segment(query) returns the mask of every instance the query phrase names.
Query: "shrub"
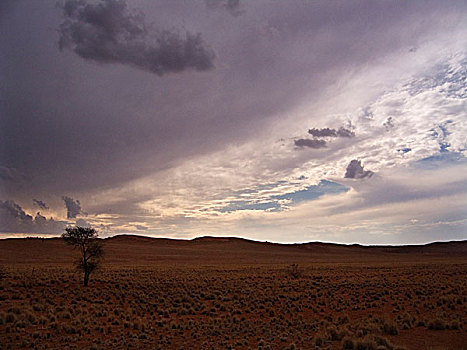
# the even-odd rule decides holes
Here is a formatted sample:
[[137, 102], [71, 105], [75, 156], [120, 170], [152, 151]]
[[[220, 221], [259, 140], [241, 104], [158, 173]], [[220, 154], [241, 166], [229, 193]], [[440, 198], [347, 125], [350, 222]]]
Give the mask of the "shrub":
[[443, 321], [439, 319], [436, 319], [429, 322], [428, 327], [431, 330], [443, 330], [447, 328], [447, 326], [444, 321]]
[[355, 349], [358, 350], [377, 350], [378, 345], [372, 337], [371, 337], [368, 336], [363, 339], [357, 341], [355, 345]]
[[288, 272], [289, 276], [296, 279], [302, 276], [302, 273], [300, 269], [299, 268], [298, 264], [293, 264], [289, 266]]
[[384, 322], [382, 327], [383, 333], [390, 335], [396, 335], [398, 334], [398, 330], [396, 324], [392, 322]]
[[353, 349], [355, 348], [355, 344], [353, 340], [352, 339], [347, 337], [346, 339], [345, 337], [342, 343], [343, 349]]

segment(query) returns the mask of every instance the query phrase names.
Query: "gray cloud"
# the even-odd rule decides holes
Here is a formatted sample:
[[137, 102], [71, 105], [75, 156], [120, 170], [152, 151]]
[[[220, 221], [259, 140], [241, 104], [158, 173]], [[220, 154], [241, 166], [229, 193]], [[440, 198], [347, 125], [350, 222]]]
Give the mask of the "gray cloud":
[[17, 169], [13, 168], [9, 168], [4, 166], [0, 166], [0, 180], [8, 181], [12, 182], [17, 181], [19, 181], [25, 178], [24, 174], [20, 173]]
[[320, 129], [314, 128], [308, 130], [309, 134], [315, 137], [354, 137], [355, 133], [349, 129], [342, 127], [341, 126], [338, 130], [331, 128], [324, 128]]
[[335, 129], [325, 128], [319, 129], [313, 128], [308, 130], [308, 133], [316, 137], [335, 137], [337, 136], [336, 131]]
[[13, 180], [13, 177], [9, 168], [1, 166], [0, 167], [0, 179], [4, 180], [9, 181]]
[[228, 11], [231, 15], [235, 17], [239, 16], [245, 12], [245, 11], [241, 9], [240, 2], [240, 0], [206, 0], [206, 4], [208, 8], [215, 9], [224, 9]]
[[33, 217], [25, 213], [23, 209], [17, 204], [13, 201], [9, 200], [3, 201], [0, 200], [0, 216], [2, 219], [1, 221], [5, 223], [10, 218], [18, 219], [23, 222], [31, 222]]
[[4, 201], [0, 200], [0, 232], [21, 233], [46, 233], [53, 234], [60, 233], [65, 227], [66, 223], [61, 221], [56, 221], [52, 218], [48, 219], [38, 212], [34, 218], [23, 210], [20, 205], [19, 205], [13, 201], [9, 200]]
[[0, 3], [0, 19], [5, 16], [8, 12], [9, 8], [13, 7], [16, 0], [2, 0]]
[[215, 55], [212, 49], [205, 44], [200, 34], [193, 34], [187, 31], [182, 36], [179, 32], [165, 30], [161, 31], [150, 30], [146, 24], [142, 13], [129, 13], [124, 0], [103, 0], [97, 4], [89, 4], [82, 0], [67, 0], [63, 6], [64, 21], [60, 26], [59, 46], [61, 50], [66, 48], [71, 50], [82, 58], [102, 63], [119, 63], [128, 65], [160, 75], [171, 72], [179, 72], [190, 69], [201, 71], [212, 69]]
[[85, 220], [81, 218], [80, 218], [78, 219], [77, 219], [75, 224], [76, 226], [85, 227], [91, 227], [91, 224]]
[[386, 121], [383, 124], [384, 127], [388, 130], [394, 127], [394, 122], [392, 117], [388, 117]]
[[337, 131], [337, 136], [340, 137], [354, 137], [355, 135], [355, 133], [349, 129], [343, 128], [345, 127], [340, 127]]
[[66, 203], [65, 204], [67, 211], [67, 218], [74, 218], [81, 213], [82, 213], [81, 206], [79, 200], [74, 200], [73, 198], [65, 196], [62, 196], [62, 200]]
[[[457, 204], [461, 220], [465, 218], [465, 196], [467, 189], [465, 185], [466, 175], [467, 158], [463, 157], [458, 158], [442, 156], [441, 158], [431, 157], [418, 162], [418, 166], [406, 168], [402, 167], [384, 171], [373, 177], [371, 181], [350, 181], [345, 183], [355, 189], [355, 196], [353, 200], [338, 206], [330, 211], [334, 214], [354, 211], [397, 202], [410, 208], [408, 203], [412, 201], [420, 201], [426, 199], [434, 200], [438, 203], [434, 208], [428, 207], [420, 202], [420, 205], [425, 206], [422, 211], [418, 211], [415, 215], [428, 216], [432, 222], [436, 222], [435, 218], [430, 216], [429, 211], [440, 212], [441, 204], [444, 199], [452, 205], [457, 206], [448, 198], [452, 196], [460, 196], [462, 205]], [[453, 215], [450, 220], [454, 218], [452, 211], [449, 215]]]
[[300, 147], [307, 147], [317, 149], [326, 147], [326, 142], [325, 140], [313, 139], [297, 139], [299, 140], [294, 140], [295, 146]]
[[368, 177], [370, 177], [375, 173], [369, 170], [364, 170], [360, 160], [352, 160], [349, 164], [346, 169], [345, 178], [360, 179]]
[[32, 199], [33, 203], [39, 207], [39, 208], [44, 210], [48, 210], [49, 208], [46, 203], [40, 200], [34, 199]]
[[360, 118], [364, 119], [365, 120], [372, 120], [374, 118], [373, 111], [372, 111], [370, 106], [366, 106], [368, 107], [363, 108], [361, 112]]

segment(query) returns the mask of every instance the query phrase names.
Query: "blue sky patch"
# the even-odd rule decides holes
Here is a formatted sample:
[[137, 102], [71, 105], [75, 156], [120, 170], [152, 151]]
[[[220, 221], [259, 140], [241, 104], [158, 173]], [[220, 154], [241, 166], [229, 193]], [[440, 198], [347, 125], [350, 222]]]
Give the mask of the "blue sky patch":
[[273, 198], [280, 200], [284, 199], [289, 200], [294, 204], [296, 204], [305, 201], [314, 200], [326, 194], [336, 194], [344, 192], [348, 192], [349, 188], [338, 183], [326, 180], [321, 180], [319, 184], [317, 185], [310, 186], [303, 190], [298, 191], [281, 195], [273, 196]]
[[[326, 194], [336, 194], [349, 191], [349, 188], [338, 183], [326, 180], [321, 180], [318, 185], [314, 185], [298, 191], [284, 194], [271, 196], [271, 200], [264, 202], [256, 202], [244, 200], [233, 201], [218, 210], [221, 212], [230, 212], [242, 210], [279, 211], [283, 209], [280, 200], [286, 200], [290, 202], [286, 205], [292, 205], [307, 201], [315, 200]], [[277, 183], [283, 184], [284, 180]]]
[[407, 147], [406, 148], [402, 148], [397, 150], [398, 152], [402, 152], [404, 154], [409, 152], [413, 149]]
[[414, 163], [414, 167], [419, 168], [429, 169], [433, 169], [445, 166], [462, 163], [467, 161], [467, 158], [463, 156], [461, 152], [452, 152], [445, 150], [439, 153], [419, 160]]

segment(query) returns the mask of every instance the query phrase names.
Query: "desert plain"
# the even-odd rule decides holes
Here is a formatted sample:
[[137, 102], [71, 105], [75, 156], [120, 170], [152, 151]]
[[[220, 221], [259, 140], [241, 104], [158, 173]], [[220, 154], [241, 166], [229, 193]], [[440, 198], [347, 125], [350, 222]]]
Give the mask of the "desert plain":
[[236, 238], [220, 238], [204, 237], [192, 240], [161, 239], [124, 235], [104, 239], [105, 256], [99, 269], [94, 272], [87, 287], [82, 286], [82, 274], [74, 268], [73, 262], [80, 254], [58, 238], [44, 239], [37, 238], [0, 240], [0, 349], [379, 349], [467, 349], [467, 242], [446, 242], [415, 246], [379, 246], [341, 245], [322, 243], [292, 244], [276, 244]]

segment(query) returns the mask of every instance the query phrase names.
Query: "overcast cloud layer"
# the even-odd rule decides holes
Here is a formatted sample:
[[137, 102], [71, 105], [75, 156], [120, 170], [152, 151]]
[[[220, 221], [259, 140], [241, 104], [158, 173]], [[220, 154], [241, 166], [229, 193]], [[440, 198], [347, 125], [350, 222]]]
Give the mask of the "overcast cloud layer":
[[291, 242], [315, 240], [387, 244], [412, 243], [467, 238], [467, 81], [466, 2], [414, 1], [406, 2], [338, 1], [211, 1], [69, 0], [61, 2], [24, 0], [0, 5], [0, 72], [3, 82], [0, 86], [0, 237], [18, 234], [59, 234], [67, 224], [93, 225], [104, 235], [127, 233], [189, 238], [202, 235], [232, 235], [272, 241]]

